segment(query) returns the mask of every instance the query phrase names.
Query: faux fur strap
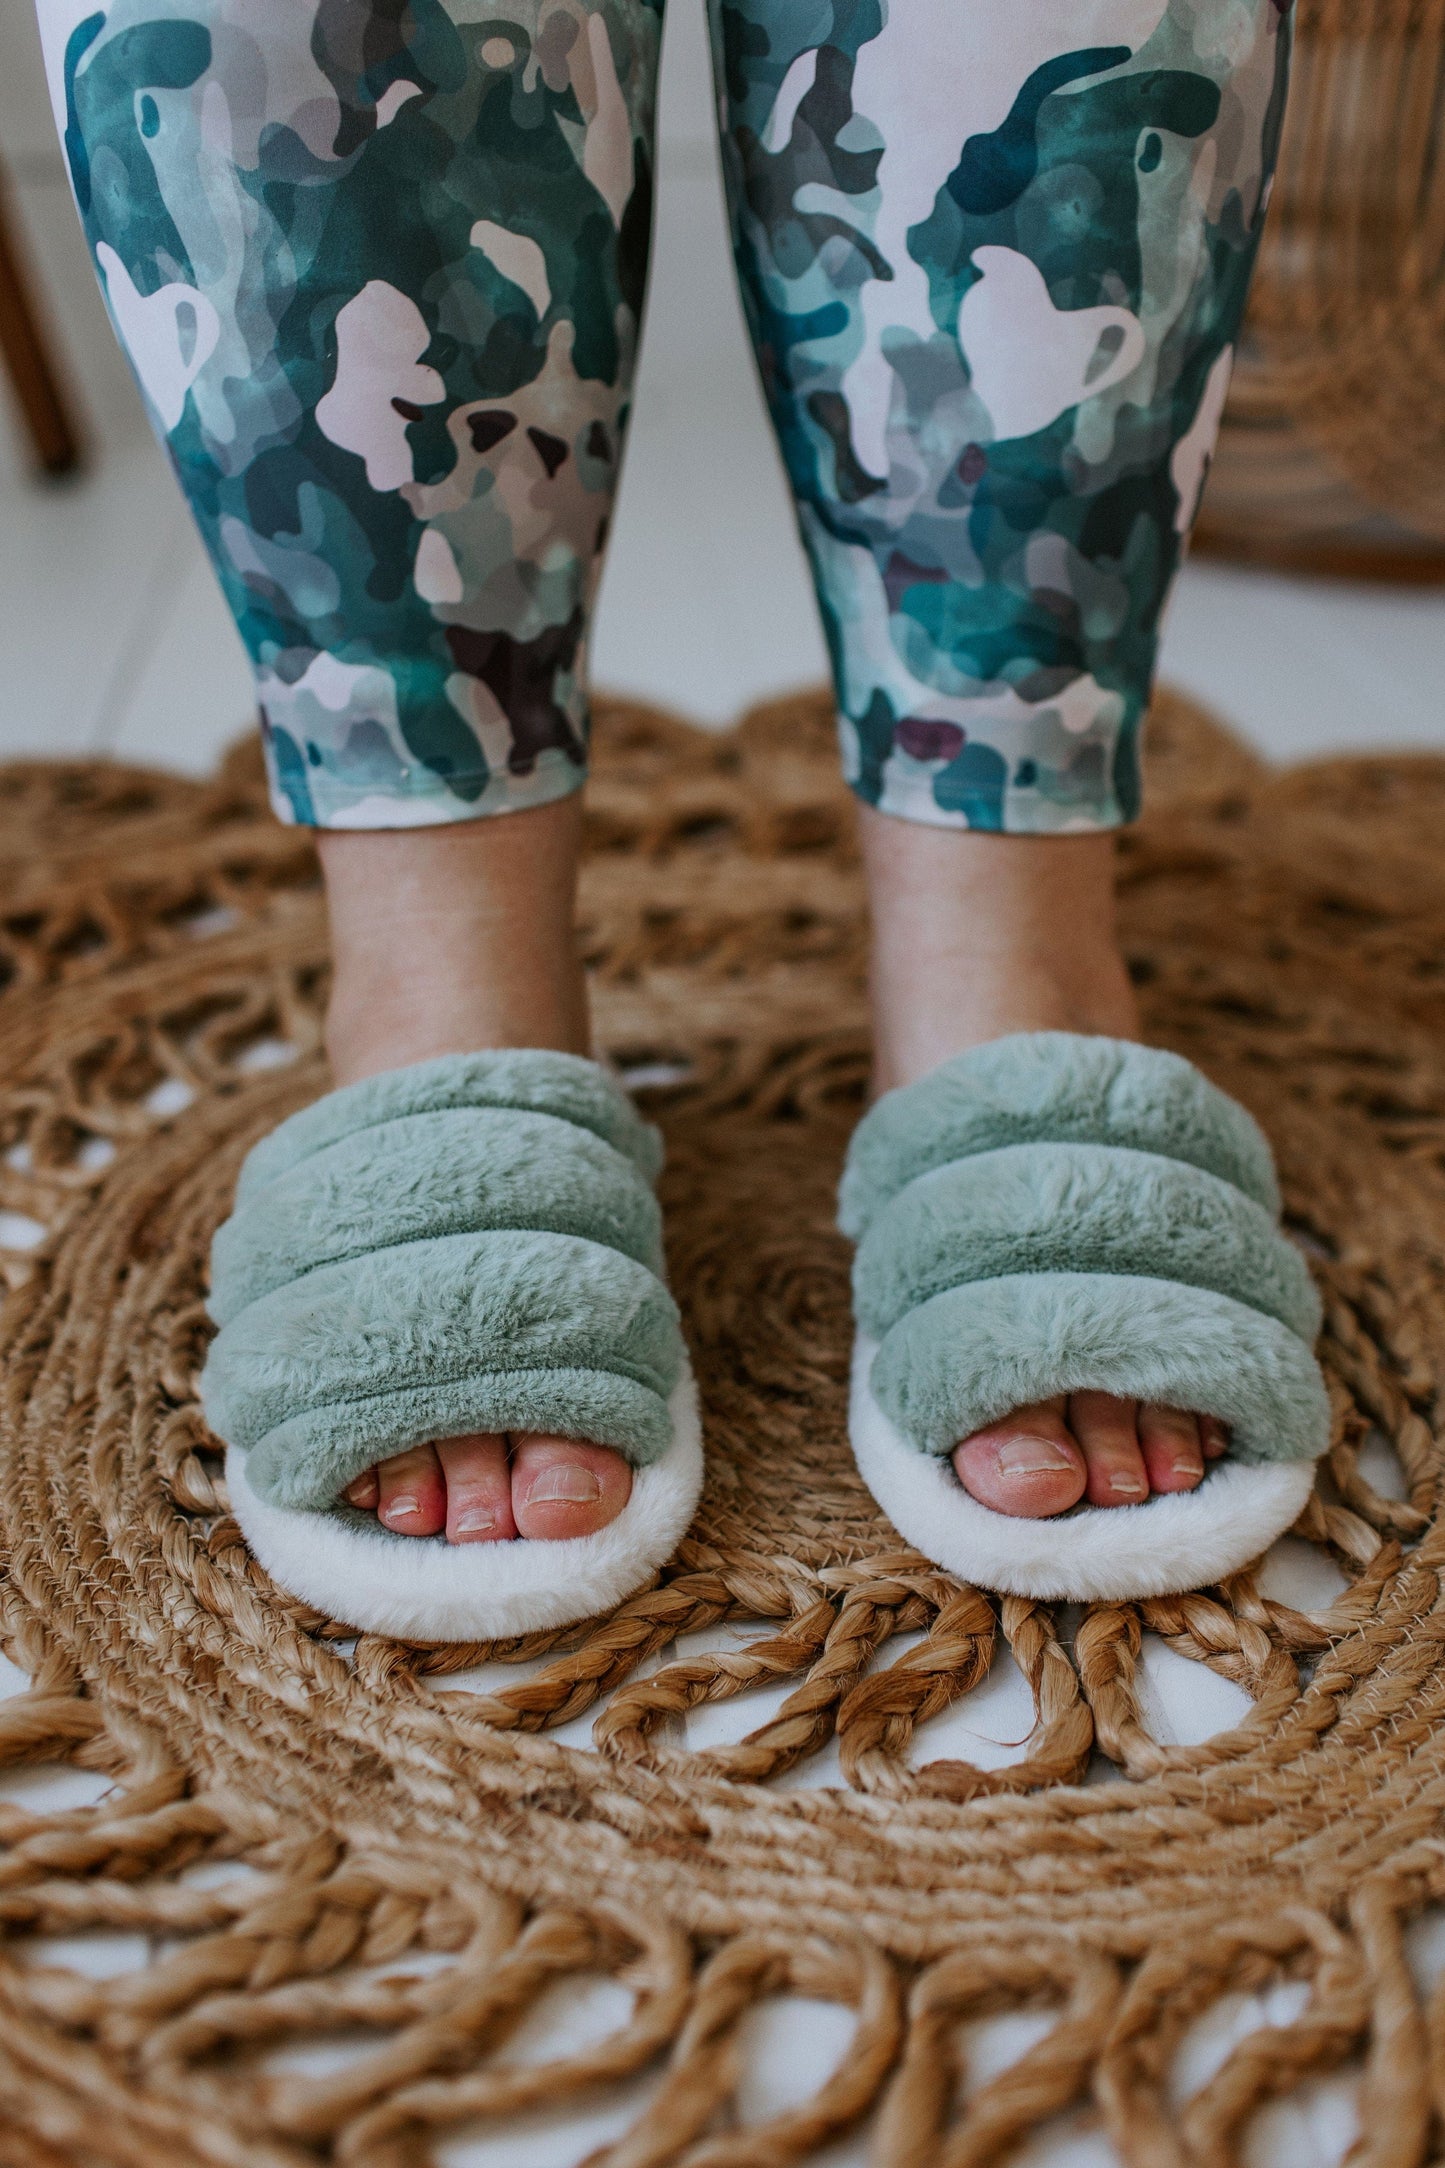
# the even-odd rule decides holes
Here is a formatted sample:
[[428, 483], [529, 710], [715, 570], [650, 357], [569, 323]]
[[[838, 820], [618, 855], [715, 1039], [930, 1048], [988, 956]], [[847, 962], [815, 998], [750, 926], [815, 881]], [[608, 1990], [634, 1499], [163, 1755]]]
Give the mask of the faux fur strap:
[[332, 1094], [292, 1118], [253, 1150], [241, 1175], [235, 1212], [213, 1241], [211, 1312], [220, 1326], [201, 1381], [207, 1417], [217, 1434], [248, 1457], [248, 1482], [258, 1496], [285, 1507], [334, 1507], [343, 1486], [375, 1461], [422, 1442], [493, 1430], [562, 1433], [614, 1447], [639, 1468], [657, 1459], [673, 1439], [668, 1403], [687, 1362], [676, 1308], [664, 1284], [660, 1220], [650, 1181], [661, 1161], [660, 1141], [598, 1064], [539, 1051], [454, 1057], [377, 1077]]
[[1068, 1391], [1091, 1389], [1214, 1415], [1232, 1426], [1231, 1457], [1247, 1464], [1317, 1458], [1330, 1444], [1330, 1406], [1321, 1373], [1306, 1342], [1278, 1321], [1212, 1290], [1125, 1274], [1021, 1274], [953, 1289], [913, 1309], [888, 1334], [872, 1363], [871, 1385], [878, 1402], [901, 1433], [925, 1454], [946, 1455], [964, 1438], [1016, 1408]]
[[890, 1199], [872, 1220], [853, 1263], [855, 1311], [861, 1330], [879, 1340], [909, 1311], [950, 1288], [1020, 1273], [1104, 1273], [1141, 1275], [1215, 1290], [1259, 1310], [1312, 1342], [1320, 1323], [1320, 1300], [1302, 1256], [1281, 1236], [1268, 1212], [1234, 1185], [1185, 1162], [1116, 1146], [1035, 1143], [980, 1153], [918, 1176]]
[[449, 1109], [490, 1107], [548, 1114], [590, 1131], [630, 1159], [647, 1182], [654, 1182], [662, 1165], [660, 1133], [641, 1118], [620, 1085], [598, 1062], [549, 1050], [503, 1050], [445, 1057], [368, 1078], [330, 1093], [289, 1118], [254, 1147], [243, 1166], [237, 1189], [238, 1201], [309, 1156], [347, 1136], [403, 1117]]
[[1312, 1350], [1321, 1308], [1304, 1262], [1278, 1228], [1279, 1196], [1270, 1147], [1251, 1115], [1177, 1055], [1122, 1042], [1056, 1033], [1019, 1035], [977, 1049], [879, 1102], [856, 1131], [841, 1190], [840, 1220], [861, 1242], [855, 1264], [855, 1300], [861, 1334], [881, 1342], [871, 1367], [871, 1392], [899, 1435], [925, 1454], [940, 1454], [1016, 1407], [1086, 1388], [1219, 1416], [1232, 1427], [1232, 1455], [1243, 1462], [1316, 1458], [1329, 1444], [1329, 1404]]
[[578, 1436], [615, 1447], [637, 1466], [658, 1458], [672, 1438], [667, 1399], [682, 1373], [684, 1354], [675, 1304], [655, 1273], [615, 1251], [573, 1236], [508, 1230], [449, 1236], [385, 1248], [365, 1257], [319, 1268], [245, 1306], [214, 1340], [201, 1384], [207, 1418], [219, 1437], [249, 1454], [248, 1479], [259, 1495], [289, 1506], [324, 1506], [376, 1459], [428, 1440], [481, 1432], [520, 1430]]
[[231, 1219], [216, 1233], [212, 1253], [211, 1313], [222, 1325], [253, 1301], [322, 1266], [419, 1240], [496, 1228], [574, 1234], [619, 1251], [659, 1275], [663, 1272], [661, 1221], [656, 1197], [632, 1160], [590, 1130], [553, 1114], [466, 1106], [396, 1117], [347, 1134], [291, 1164], [265, 1184], [248, 1183]]
[[908, 1183], [933, 1168], [1006, 1146], [1033, 1143], [1078, 1143], [1125, 1147], [1185, 1162], [1231, 1183], [1272, 1215], [1279, 1210], [1278, 1186], [1269, 1144], [1251, 1115], [1185, 1059], [1167, 1051], [1092, 1036], [1045, 1032], [1014, 1035], [974, 1049], [917, 1082], [885, 1095], [860, 1123], [852, 1141], [840, 1193], [840, 1226], [857, 1240], [884, 1206]]

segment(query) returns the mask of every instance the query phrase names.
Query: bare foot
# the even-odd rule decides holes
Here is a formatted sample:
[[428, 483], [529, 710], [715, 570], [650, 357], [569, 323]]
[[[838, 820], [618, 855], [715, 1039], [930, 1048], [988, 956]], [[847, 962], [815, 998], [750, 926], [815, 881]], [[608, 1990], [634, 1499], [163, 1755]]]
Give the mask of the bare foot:
[[[908, 1084], [973, 1046], [1019, 1031], [1057, 1030], [1130, 1039], [1141, 1036], [1137, 1002], [1116, 934], [1112, 835], [1007, 836], [929, 828], [864, 808], [861, 826], [874, 929], [871, 987], [875, 1032], [875, 1092]], [[1082, 1392], [1015, 1411], [959, 1445], [952, 1458], [962, 1485], [985, 1506], [1018, 1517], [1047, 1518], [1085, 1501], [1100, 1508], [1137, 1504], [1154, 1494], [1192, 1490], [1229, 1444], [1224, 1425], [1177, 1409], [1141, 1405], [1098, 1392]]]
[[1152, 1494], [1194, 1490], [1202, 1479], [1206, 1465], [1226, 1452], [1229, 1434], [1221, 1423], [1172, 1409], [1136, 1403], [1098, 1392], [1081, 1392], [1020, 1409], [959, 1445], [952, 1459], [963, 1486], [981, 1503], [1003, 1514], [1042, 1519], [1068, 1510], [1083, 1500], [1098, 1508], [1140, 1504]]
[[[537, 809], [428, 829], [323, 833], [318, 837], [330, 910], [334, 972], [326, 1043], [337, 1085], [447, 1054], [494, 1048], [548, 1048], [585, 1055], [591, 1049], [586, 993], [573, 932], [581, 800], [576, 794]], [[482, 1435], [420, 1445], [369, 1470], [347, 1488], [347, 1499], [397, 1534], [466, 1543], [593, 1534], [620, 1514], [632, 1491], [632, 1469], [610, 1448], [562, 1437]]]
[[477, 1435], [420, 1446], [387, 1460], [355, 1480], [345, 1492], [350, 1504], [372, 1513], [395, 1534], [422, 1537], [444, 1536], [453, 1545], [519, 1538], [564, 1539], [592, 1534], [616, 1517], [631, 1495], [632, 1471], [616, 1452], [601, 1446], [562, 1437]]

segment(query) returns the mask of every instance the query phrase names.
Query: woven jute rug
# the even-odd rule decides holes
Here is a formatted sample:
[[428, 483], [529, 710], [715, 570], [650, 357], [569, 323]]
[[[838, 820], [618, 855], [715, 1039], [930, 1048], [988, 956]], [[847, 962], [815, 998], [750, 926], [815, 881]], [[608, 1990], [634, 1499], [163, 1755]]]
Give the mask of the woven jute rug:
[[[0, 1308], [0, 1518], [7, 1651], [34, 1683], [0, 1706], [0, 1750], [11, 1763], [70, 1761], [115, 1780], [98, 1805], [40, 1814], [0, 1800], [0, 2158], [12, 2167], [432, 2163], [457, 2127], [662, 2073], [606, 2168], [782, 2168], [869, 2117], [887, 2168], [1003, 2162], [1050, 2115], [1090, 2100], [1129, 2168], [1214, 2168], [1238, 2159], [1255, 2108], [1324, 2066], [1362, 2069], [1360, 2163], [1406, 2168], [1439, 2156], [1445, 2115], [1445, 2002], [1423, 2007], [1405, 1958], [1404, 1931], [1445, 1889], [1445, 1540], [1435, 1526], [1445, 1302], [1445, 759], [1350, 759], [1275, 775], [1176, 701], [1159, 705], [1149, 819], [1125, 844], [1126, 939], [1154, 1038], [1191, 1056], [1259, 1114], [1279, 1150], [1291, 1221], [1323, 1285], [1337, 1441], [1297, 1536], [1330, 1552], [1346, 1585], [1331, 1609], [1307, 1615], [1263, 1594], [1253, 1574], [1182, 1599], [1063, 1612], [962, 1587], [900, 1544], [853, 1475], [844, 1440], [848, 1286], [831, 1193], [866, 1071], [861, 893], [825, 703], [805, 698], [760, 711], [722, 740], [628, 707], [602, 716], [583, 915], [601, 1035], [667, 1132], [670, 1259], [705, 1398], [710, 1477], [701, 1518], [664, 1580], [588, 1629], [481, 1651], [357, 1641], [272, 1588], [241, 1546], [195, 1395], [207, 1246], [247, 1146], [326, 1082], [317, 1037], [327, 969], [315, 865], [306, 838], [272, 824], [250, 750], [208, 784], [102, 765], [0, 770], [0, 1211], [8, 1292]], [[767, 2124], [738, 2127], [739, 2027], [756, 2004], [792, 1992], [855, 2010], [854, 2044], [812, 2101]], [[1253, 1710], [1238, 1728], [1183, 1749], [1151, 1736], [1137, 1684], [1143, 1635], [1246, 1688]], [[929, 1753], [927, 1720], [978, 1689], [1006, 1646], [1034, 1689], [1038, 1722], [1023, 1758], [989, 1770]], [[1250, 2037], [1182, 2108], [1168, 2089], [1180, 2037], [1219, 1998], [1284, 1978], [1310, 1983], [1295, 2021]], [[508, 2056], [518, 2025], [557, 1982], [604, 1974], [633, 1997], [619, 2031], [561, 2061]], [[36, 1939], [120, 1928], [159, 1937], [150, 1966], [96, 1981], [48, 1959]], [[778, 1714], [736, 1745], [689, 1753], [683, 1715], [764, 1682], [790, 1688]], [[988, 2083], [969, 2077], [968, 2021], [1024, 2006], [1057, 2012], [1051, 2031]], [[353, 2027], [374, 2044], [326, 2075], [278, 2066], [272, 2051]], [[1371, 1432], [1399, 1457], [1405, 1498], [1377, 1496], [1358, 1466]], [[755, 1629], [722, 1654], [677, 1661], [677, 1638], [727, 1621]], [[464, 1694], [448, 1679], [492, 1657], [527, 1662], [515, 1685]], [[842, 1781], [808, 1790], [796, 1776], [828, 1748]], [[548, 1737], [590, 1711], [595, 1752]]]

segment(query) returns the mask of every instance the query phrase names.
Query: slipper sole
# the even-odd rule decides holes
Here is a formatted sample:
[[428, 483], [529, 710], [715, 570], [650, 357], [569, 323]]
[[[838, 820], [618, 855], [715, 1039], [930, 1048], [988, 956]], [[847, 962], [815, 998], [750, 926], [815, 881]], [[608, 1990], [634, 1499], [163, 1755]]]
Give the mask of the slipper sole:
[[1196, 1491], [1153, 1496], [1145, 1504], [1105, 1509], [1085, 1506], [1049, 1519], [1026, 1519], [999, 1514], [974, 1499], [960, 1484], [949, 1457], [923, 1453], [906, 1439], [879, 1405], [869, 1381], [878, 1343], [860, 1335], [855, 1343], [850, 1400], [850, 1439], [862, 1479], [900, 1534], [931, 1560], [969, 1583], [995, 1592], [1042, 1600], [1119, 1601], [1158, 1596], [1211, 1585], [1251, 1562], [1293, 1524], [1315, 1488], [1314, 1460], [1248, 1465], [1227, 1459], [1212, 1466]]
[[486, 1641], [565, 1626], [603, 1614], [640, 1588], [670, 1559], [691, 1523], [701, 1494], [704, 1470], [700, 1416], [695, 1382], [689, 1369], [669, 1396], [673, 1441], [658, 1460], [635, 1470], [629, 1502], [612, 1522], [591, 1536], [561, 1540], [521, 1540], [451, 1546], [443, 1538], [399, 1537], [378, 1524], [323, 1511], [282, 1508], [259, 1497], [246, 1481], [246, 1453], [229, 1448], [225, 1470], [232, 1511], [253, 1554], [280, 1587], [346, 1626], [404, 1639], [429, 1642]]

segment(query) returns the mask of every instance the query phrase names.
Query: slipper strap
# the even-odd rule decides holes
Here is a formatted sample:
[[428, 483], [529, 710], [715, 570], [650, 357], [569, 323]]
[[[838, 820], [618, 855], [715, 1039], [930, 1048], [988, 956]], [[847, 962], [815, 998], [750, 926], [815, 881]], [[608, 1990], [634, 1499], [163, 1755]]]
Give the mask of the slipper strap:
[[213, 1242], [211, 1310], [220, 1326], [201, 1383], [211, 1428], [247, 1456], [247, 1482], [277, 1506], [331, 1508], [354, 1475], [412, 1444], [481, 1432], [520, 1431], [568, 1434], [613, 1447], [639, 1468], [663, 1456], [673, 1439], [669, 1399], [686, 1367], [678, 1314], [663, 1281], [660, 1220], [644, 1170], [660, 1164], [660, 1142], [601, 1068], [544, 1052], [446, 1059], [362, 1082], [304, 1109], [255, 1148], [240, 1179], [236, 1211]]
[[1269, 1212], [1233, 1185], [1191, 1164], [1116, 1146], [1067, 1143], [1013, 1146], [959, 1160], [914, 1178], [875, 1215], [858, 1249], [853, 1270], [855, 1314], [863, 1332], [878, 1341], [911, 1310], [948, 1289], [1020, 1273], [1097, 1273], [1145, 1276], [1228, 1294], [1313, 1341], [1320, 1324], [1320, 1299], [1301, 1254], [1280, 1235]]
[[599, 1062], [551, 1050], [507, 1050], [448, 1056], [370, 1077], [329, 1093], [287, 1119], [251, 1149], [238, 1180], [237, 1200], [339, 1138], [405, 1116], [456, 1108], [494, 1107], [550, 1114], [590, 1131], [632, 1159], [643, 1179], [654, 1183], [662, 1167], [660, 1132], [641, 1117], [626, 1094]]
[[860, 1239], [853, 1282], [860, 1332], [878, 1345], [869, 1376], [881, 1410], [920, 1452], [939, 1455], [1019, 1406], [1085, 1388], [1188, 1408], [1231, 1425], [1233, 1458], [1247, 1463], [1315, 1458], [1328, 1447], [1331, 1410], [1313, 1350], [1321, 1306], [1304, 1261], [1278, 1228], [1279, 1190], [1268, 1144], [1250, 1114], [1177, 1056], [1120, 1042], [1043, 1032], [983, 1046], [878, 1103], [857, 1129], [841, 1188], [840, 1219]]
[[265, 1183], [250, 1181], [239, 1191], [235, 1210], [213, 1240], [211, 1311], [222, 1326], [249, 1303], [323, 1266], [415, 1241], [502, 1228], [577, 1235], [621, 1252], [661, 1277], [663, 1270], [661, 1215], [654, 1192], [632, 1159], [590, 1130], [551, 1113], [482, 1105], [396, 1115], [382, 1123], [357, 1128], [291, 1163]]
[[1127, 1147], [1191, 1164], [1233, 1184], [1274, 1216], [1280, 1211], [1278, 1184], [1268, 1140], [1247, 1110], [1211, 1083], [1194, 1065], [1172, 1052], [1111, 1039], [1058, 1032], [1016, 1034], [971, 1050], [916, 1083], [888, 1093], [871, 1109], [854, 1133], [840, 1190], [839, 1224], [856, 1241], [896, 1191], [932, 1168], [1014, 1144], [1074, 1142]]
[[1330, 1443], [1330, 1407], [1322, 1376], [1309, 1344], [1277, 1321], [1211, 1290], [1137, 1276], [1057, 1273], [1016, 1275], [952, 1289], [909, 1312], [888, 1334], [871, 1362], [870, 1383], [878, 1403], [903, 1437], [923, 1454], [946, 1457], [962, 1440], [1015, 1410], [1062, 1393], [1087, 1389], [1215, 1416], [1231, 1428], [1230, 1457], [1245, 1464], [1317, 1459]]

